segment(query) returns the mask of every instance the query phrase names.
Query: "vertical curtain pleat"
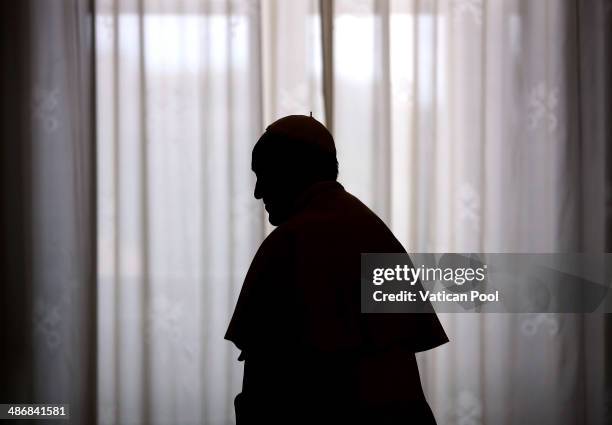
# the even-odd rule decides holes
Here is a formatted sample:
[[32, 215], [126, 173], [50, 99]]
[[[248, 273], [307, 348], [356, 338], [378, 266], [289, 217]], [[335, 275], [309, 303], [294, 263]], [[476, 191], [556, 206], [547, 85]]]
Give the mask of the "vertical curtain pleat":
[[390, 213], [391, 193], [390, 188], [392, 171], [390, 166], [391, 144], [391, 94], [392, 90], [391, 83], [390, 30], [390, 0], [376, 0], [374, 6], [375, 32], [374, 49], [376, 53], [374, 76], [376, 81], [374, 85], [376, 104], [376, 112], [372, 118], [374, 122], [374, 130], [371, 137], [374, 141], [372, 148], [372, 155], [375, 170], [374, 174], [375, 186], [374, 190], [378, 194], [375, 207], [380, 217], [388, 223], [391, 219]]
[[96, 206], [95, 129], [93, 7], [90, 1], [74, 0], [62, 2], [10, 1], [2, 3], [2, 57], [9, 59], [2, 76], [2, 97], [5, 101], [2, 106], [2, 168], [5, 172], [2, 188], [2, 270], [6, 270], [1, 279], [2, 378], [0, 378], [1, 403], [70, 403], [71, 421], [96, 424], [96, 277]]
[[[34, 392], [32, 366], [34, 353], [32, 349], [33, 327], [24, 325], [30, 323], [33, 309], [32, 288], [32, 239], [31, 234], [32, 210], [30, 192], [32, 177], [31, 141], [31, 135], [33, 118], [31, 111], [32, 88], [30, 79], [31, 65], [29, 56], [23, 53], [32, 43], [30, 12], [31, 5], [27, 2], [10, 1], [2, 3], [0, 17], [0, 51], [6, 65], [0, 68], [1, 136], [0, 151], [1, 195], [2, 207], [0, 211], [1, 241], [0, 258], [3, 275], [0, 287], [0, 335], [3, 342], [0, 351], [0, 403], [15, 402], [24, 403], [30, 401]], [[13, 349], [4, 349], [7, 345]]]
[[140, 162], [140, 203], [142, 211], [140, 232], [142, 256], [141, 296], [142, 300], [141, 309], [141, 336], [143, 349], [142, 354], [141, 392], [142, 418], [143, 423], [151, 423], [151, 377], [152, 373], [151, 360], [151, 347], [146, 339], [150, 337], [146, 331], [146, 318], [151, 316], [150, 259], [150, 221], [149, 184], [148, 123], [148, 116], [147, 59], [146, 26], [144, 19], [146, 15], [146, 6], [144, 0], [138, 0], [137, 6], [138, 22], [138, 82], [140, 109], [138, 124], [140, 128], [139, 152]]
[[333, 115], [334, 113], [334, 86], [333, 81], [334, 77], [333, 60], [334, 55], [333, 52], [334, 48], [333, 31], [334, 5], [334, 0], [319, 0], [320, 21], [321, 33], [321, 45], [323, 68], [323, 93], [325, 117], [325, 122], [327, 127], [333, 135], [334, 125]]

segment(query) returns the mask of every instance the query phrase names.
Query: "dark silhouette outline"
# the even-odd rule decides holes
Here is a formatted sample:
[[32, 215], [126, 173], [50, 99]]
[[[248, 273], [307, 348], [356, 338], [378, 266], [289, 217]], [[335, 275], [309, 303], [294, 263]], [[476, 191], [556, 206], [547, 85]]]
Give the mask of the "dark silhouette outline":
[[237, 425], [266, 423], [301, 424], [435, 424], [435, 420], [423, 394], [414, 353], [439, 346], [448, 340], [435, 314], [360, 314], [360, 270], [361, 252], [406, 252], [387, 227], [375, 214], [337, 182], [338, 166], [333, 138], [322, 124], [309, 116], [288, 116], [277, 121], [268, 127], [253, 149], [252, 167], [257, 177], [255, 197], [263, 200], [271, 223], [278, 226], [263, 242], [251, 264], [225, 338], [231, 341], [242, 351], [239, 360], [245, 360], [242, 392], [235, 399]]

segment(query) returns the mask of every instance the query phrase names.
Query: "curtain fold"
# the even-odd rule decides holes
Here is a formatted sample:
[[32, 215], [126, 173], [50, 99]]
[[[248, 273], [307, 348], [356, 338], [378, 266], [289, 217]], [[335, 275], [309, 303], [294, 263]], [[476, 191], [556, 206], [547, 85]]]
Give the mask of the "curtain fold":
[[96, 209], [95, 128], [93, 11], [91, 2], [84, 0], [64, 1], [10, 1], [2, 3], [2, 57], [7, 59], [2, 78], [2, 232], [1, 330], [2, 336], [0, 391], [3, 403], [66, 403], [70, 405], [71, 420], [80, 423], [96, 423], [97, 414], [96, 375]]

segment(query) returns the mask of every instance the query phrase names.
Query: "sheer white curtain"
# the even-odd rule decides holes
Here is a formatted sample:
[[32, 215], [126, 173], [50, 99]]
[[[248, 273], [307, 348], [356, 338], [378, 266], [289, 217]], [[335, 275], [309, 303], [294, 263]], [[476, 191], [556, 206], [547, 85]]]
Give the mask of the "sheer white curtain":
[[[334, 11], [334, 129], [340, 157], [341, 177], [348, 189], [361, 197], [388, 221], [409, 252], [518, 252], [605, 251], [604, 139], [601, 97], [589, 88], [603, 83], [594, 58], [601, 53], [603, 4], [592, 3], [587, 7], [571, 1], [482, 1], [478, 0], [362, 1], [336, 0]], [[603, 423], [604, 410], [604, 318], [575, 315], [442, 315], [451, 343], [419, 356], [423, 384], [438, 421], [444, 424], [542, 424]], [[590, 67], [595, 81], [585, 86], [580, 74]], [[587, 47], [594, 52], [592, 57], [583, 56]]]
[[222, 339], [245, 271], [264, 233], [263, 216], [252, 195], [253, 183], [250, 168], [250, 150], [261, 129], [259, 29], [259, 11], [255, 2], [149, 1], [97, 1], [97, 53], [99, 153], [99, 397], [101, 422], [121, 424], [230, 423], [233, 415], [232, 399], [242, 381], [236, 351]]
[[71, 423], [93, 423], [96, 419], [96, 271], [95, 152], [93, 48], [93, 8], [90, 0], [64, 0], [60, 1], [21, 0], [1, 2], [0, 7], [0, 57], [2, 61], [0, 78], [0, 403], [68, 403]]
[[[601, 73], [590, 73], [592, 85], [580, 85], [584, 61], [596, 58], [601, 40], [597, 31], [587, 37], [594, 53], [587, 56], [582, 31], [602, 25], [599, 1], [586, 8], [573, 1], [395, 0], [204, 1], [104, 0], [97, 1], [99, 272], [99, 400], [101, 424], [233, 423], [232, 397], [240, 388], [241, 372], [234, 349], [222, 338], [242, 280], [256, 247], [268, 230], [262, 209], [253, 198], [249, 151], [267, 122], [288, 114], [309, 114], [333, 124], [340, 165], [340, 181], [381, 215], [411, 252], [545, 252], [604, 249], [604, 142], [600, 101]], [[603, 412], [603, 330], [600, 318], [573, 315], [449, 315], [442, 317], [452, 343], [420, 356], [422, 379], [438, 421], [443, 424], [601, 423]], [[320, 24], [330, 17], [334, 28]]]

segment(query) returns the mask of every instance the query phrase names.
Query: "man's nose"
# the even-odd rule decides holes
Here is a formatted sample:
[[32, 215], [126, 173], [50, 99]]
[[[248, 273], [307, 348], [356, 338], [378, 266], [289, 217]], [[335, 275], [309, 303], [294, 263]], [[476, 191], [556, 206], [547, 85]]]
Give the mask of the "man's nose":
[[263, 196], [260, 182], [258, 180], [255, 185], [254, 196], [257, 199], [262, 199]]

